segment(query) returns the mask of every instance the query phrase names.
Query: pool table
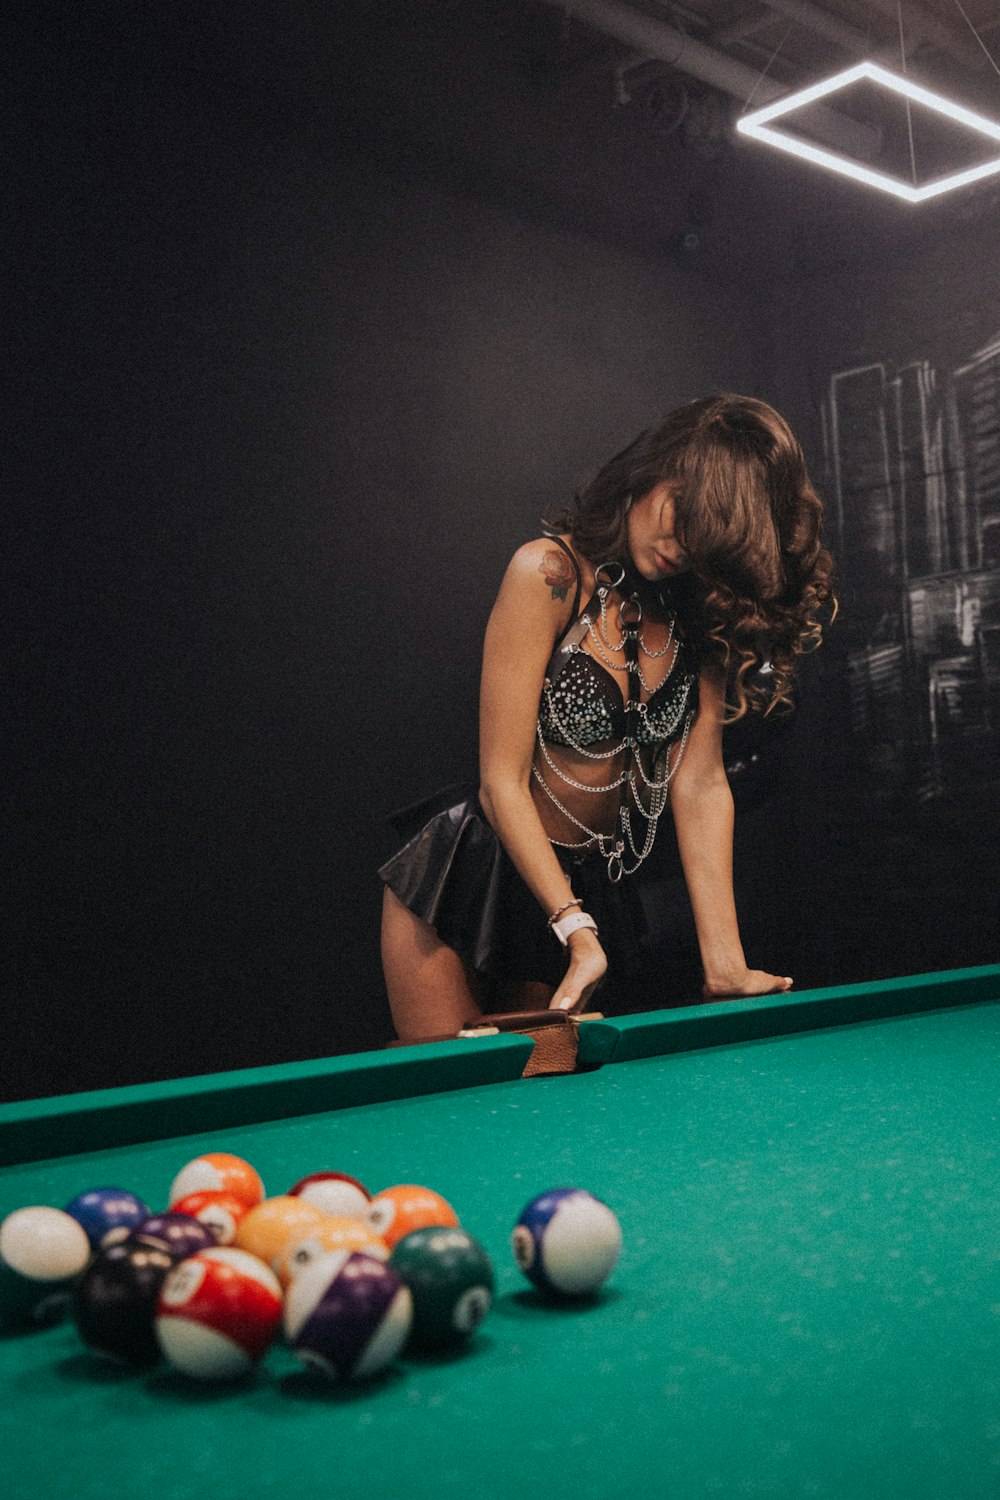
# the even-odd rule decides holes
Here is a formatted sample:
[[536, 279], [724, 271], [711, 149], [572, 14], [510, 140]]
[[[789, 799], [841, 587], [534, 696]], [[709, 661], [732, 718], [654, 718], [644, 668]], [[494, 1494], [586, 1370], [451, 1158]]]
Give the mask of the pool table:
[[[531, 1041], [505, 1034], [0, 1107], [0, 1215], [31, 1202], [61, 1205], [81, 1189], [107, 1183], [130, 1187], [160, 1208], [177, 1168], [205, 1149], [233, 1150], [253, 1161], [273, 1194], [313, 1169], [344, 1169], [374, 1188], [418, 1181], [442, 1191], [496, 1262], [495, 1307], [461, 1355], [402, 1357], [381, 1380], [341, 1388], [305, 1371], [278, 1345], [247, 1384], [206, 1388], [162, 1367], [137, 1373], [104, 1362], [83, 1349], [71, 1324], [0, 1336], [0, 1468], [11, 1500], [147, 1495], [152, 1500], [236, 1500], [290, 1496], [409, 1500], [743, 1496], [932, 1500], [1000, 1494], [1000, 965], [585, 1023], [577, 1074], [521, 1079]], [[528, 1198], [560, 1185], [581, 1185], [613, 1205], [624, 1227], [624, 1253], [603, 1294], [590, 1301], [552, 1306], [527, 1286], [509, 1254], [510, 1229]]]

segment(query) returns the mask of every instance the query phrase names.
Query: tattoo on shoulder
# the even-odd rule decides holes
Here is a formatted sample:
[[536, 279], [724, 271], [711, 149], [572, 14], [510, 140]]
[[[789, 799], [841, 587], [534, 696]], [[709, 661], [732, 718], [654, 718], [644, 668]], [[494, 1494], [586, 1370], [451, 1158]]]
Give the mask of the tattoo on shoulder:
[[547, 550], [539, 567], [554, 600], [565, 601], [574, 578], [574, 573], [569, 557], [561, 551], [555, 548]]

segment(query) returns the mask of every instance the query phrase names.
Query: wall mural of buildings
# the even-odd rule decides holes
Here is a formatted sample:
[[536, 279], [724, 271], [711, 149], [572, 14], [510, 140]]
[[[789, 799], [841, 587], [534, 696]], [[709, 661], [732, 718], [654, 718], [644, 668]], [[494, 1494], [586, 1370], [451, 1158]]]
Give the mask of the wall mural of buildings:
[[1000, 332], [956, 368], [942, 372], [927, 358], [897, 367], [878, 362], [836, 372], [831, 377], [822, 412], [827, 469], [826, 482], [849, 647], [848, 665], [852, 732], [864, 748], [877, 786], [928, 800], [968, 789], [1000, 775]]

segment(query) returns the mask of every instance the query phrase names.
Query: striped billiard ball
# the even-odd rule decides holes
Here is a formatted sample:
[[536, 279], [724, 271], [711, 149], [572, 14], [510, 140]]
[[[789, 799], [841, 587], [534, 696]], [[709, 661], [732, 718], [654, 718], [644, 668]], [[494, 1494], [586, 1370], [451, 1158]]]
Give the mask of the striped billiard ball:
[[595, 1293], [611, 1273], [620, 1255], [622, 1236], [619, 1222], [609, 1207], [586, 1191], [575, 1189], [555, 1189], [538, 1196], [527, 1205], [513, 1231], [512, 1248], [518, 1266], [539, 1290], [553, 1296], [586, 1296]]
[[159, 1293], [155, 1325], [157, 1338], [168, 1363], [185, 1374], [204, 1380], [230, 1380], [247, 1375], [265, 1354], [280, 1326], [282, 1314], [282, 1290], [272, 1271], [257, 1258], [239, 1249], [222, 1247], [202, 1251], [183, 1260], [166, 1277]]
[[284, 1326], [289, 1342], [300, 1361], [335, 1379], [358, 1380], [373, 1377], [391, 1363], [405, 1343], [412, 1321], [412, 1298], [407, 1287], [386, 1263], [367, 1255], [339, 1251], [320, 1257], [291, 1282], [285, 1299]]

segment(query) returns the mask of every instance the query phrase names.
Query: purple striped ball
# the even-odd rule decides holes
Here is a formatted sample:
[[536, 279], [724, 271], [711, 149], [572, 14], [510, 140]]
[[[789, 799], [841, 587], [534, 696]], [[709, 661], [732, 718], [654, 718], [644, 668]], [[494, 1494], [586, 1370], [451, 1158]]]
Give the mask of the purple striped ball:
[[299, 1360], [335, 1379], [366, 1379], [378, 1373], [396, 1357], [406, 1340], [412, 1321], [412, 1299], [408, 1288], [387, 1264], [366, 1254], [337, 1251], [321, 1256], [299, 1274], [286, 1293], [284, 1318], [285, 1332]]

